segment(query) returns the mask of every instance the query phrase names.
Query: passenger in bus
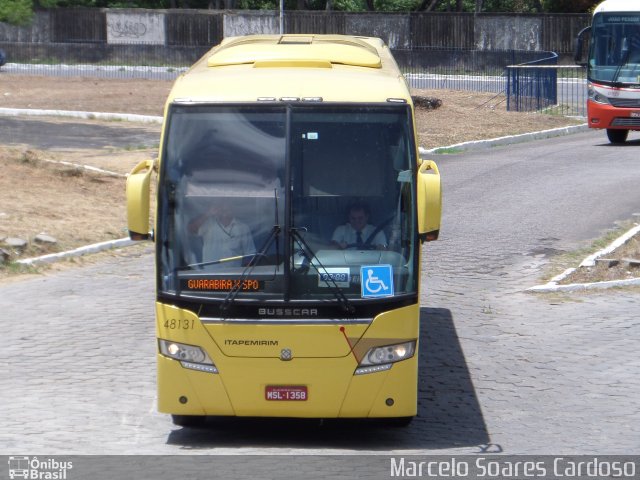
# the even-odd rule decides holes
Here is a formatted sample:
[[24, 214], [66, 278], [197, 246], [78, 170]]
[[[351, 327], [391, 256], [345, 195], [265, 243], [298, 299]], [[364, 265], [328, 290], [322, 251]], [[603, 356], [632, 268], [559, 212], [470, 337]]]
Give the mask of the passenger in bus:
[[249, 262], [256, 251], [250, 228], [233, 215], [231, 203], [227, 200], [223, 200], [210, 208], [203, 214], [195, 218], [188, 224], [189, 233], [200, 236], [202, 240], [202, 263], [218, 263], [227, 266], [238, 266], [245, 265]]
[[[387, 241], [385, 233], [381, 230], [376, 233], [376, 227], [368, 223], [370, 215], [370, 211], [368, 205], [361, 203], [356, 203], [351, 205], [348, 211], [348, 220], [346, 224], [341, 225], [336, 228], [332, 236], [332, 243], [336, 248], [343, 249], [353, 248], [356, 249], [387, 249]], [[374, 234], [373, 238], [369, 238]]]

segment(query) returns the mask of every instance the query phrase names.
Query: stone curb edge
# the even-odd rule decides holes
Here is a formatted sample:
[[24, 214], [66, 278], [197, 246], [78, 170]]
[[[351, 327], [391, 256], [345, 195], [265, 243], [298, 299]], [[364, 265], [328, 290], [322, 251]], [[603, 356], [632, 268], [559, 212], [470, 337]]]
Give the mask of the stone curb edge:
[[535, 140], [544, 139], [567, 135], [582, 132], [588, 130], [588, 123], [578, 125], [558, 128], [509, 136], [500, 137], [493, 139], [465, 142], [448, 146], [429, 149], [420, 148], [419, 150], [421, 155], [430, 154], [459, 153], [472, 150], [486, 149], [497, 146], [510, 145]]
[[95, 120], [120, 121], [125, 121], [147, 123], [162, 123], [164, 117], [158, 116], [153, 116], [133, 114], [112, 113], [98, 112], [73, 111], [61, 110], [40, 110], [28, 109], [6, 108], [0, 108], [0, 115], [11, 116], [50, 116], [85, 119]]
[[[575, 268], [569, 268], [549, 281], [545, 284], [528, 288], [524, 292], [539, 293], [547, 293], [611, 288], [618, 287], [640, 285], [640, 278], [636, 278], [589, 283], [578, 283], [562, 285], [557, 284], [577, 269]], [[611, 252], [625, 243], [634, 236], [640, 232], [640, 225], [636, 225], [612, 242], [606, 247], [589, 256], [582, 261], [578, 268], [586, 266], [594, 266], [596, 259]]]
[[34, 266], [38, 266], [53, 263], [60, 260], [90, 254], [98, 253], [106, 250], [130, 246], [139, 243], [138, 241], [134, 241], [127, 237], [121, 239], [106, 241], [81, 247], [72, 250], [61, 252], [25, 259], [17, 260], [16, 263], [21, 265]]

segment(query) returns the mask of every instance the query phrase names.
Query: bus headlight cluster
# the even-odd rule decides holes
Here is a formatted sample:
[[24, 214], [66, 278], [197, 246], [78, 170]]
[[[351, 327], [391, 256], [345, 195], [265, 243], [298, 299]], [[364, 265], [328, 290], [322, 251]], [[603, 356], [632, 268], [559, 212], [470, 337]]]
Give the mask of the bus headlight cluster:
[[371, 348], [365, 355], [361, 361], [358, 368], [355, 373], [356, 375], [361, 374], [378, 372], [390, 369], [392, 364], [401, 361], [411, 358], [415, 353], [416, 341], [411, 341], [398, 344]]
[[597, 103], [606, 104], [610, 104], [608, 97], [599, 93], [590, 83], [588, 86], [588, 95], [589, 99]]
[[160, 353], [167, 357], [180, 361], [182, 366], [185, 368], [212, 373], [219, 373], [213, 362], [204, 350], [197, 346], [190, 345], [159, 339], [159, 345]]

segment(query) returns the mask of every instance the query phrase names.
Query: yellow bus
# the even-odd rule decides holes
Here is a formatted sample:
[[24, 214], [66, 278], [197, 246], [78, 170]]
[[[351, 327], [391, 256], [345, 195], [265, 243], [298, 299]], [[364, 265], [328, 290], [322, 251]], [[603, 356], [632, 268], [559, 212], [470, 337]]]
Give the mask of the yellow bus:
[[[419, 159], [410, 91], [387, 46], [377, 38], [328, 35], [270, 35], [228, 38], [215, 47], [176, 81], [166, 103], [159, 160], [140, 162], [127, 179], [128, 222], [131, 239], [154, 238], [156, 247], [156, 308], [158, 408], [181, 426], [199, 425], [208, 416], [389, 419], [390, 423], [405, 424], [417, 414], [417, 394], [421, 242], [438, 238], [441, 212], [440, 176], [435, 162]], [[156, 225], [150, 232], [150, 184], [153, 171], [157, 172]]]

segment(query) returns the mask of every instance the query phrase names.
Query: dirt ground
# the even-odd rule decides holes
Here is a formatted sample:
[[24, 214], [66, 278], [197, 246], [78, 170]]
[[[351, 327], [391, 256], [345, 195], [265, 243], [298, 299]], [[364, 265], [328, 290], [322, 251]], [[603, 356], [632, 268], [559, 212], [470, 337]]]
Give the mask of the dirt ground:
[[[124, 146], [92, 150], [38, 150], [29, 145], [7, 147], [0, 145], [0, 165], [4, 171], [0, 177], [0, 246], [11, 255], [11, 260], [79, 247], [87, 244], [126, 236], [126, 218], [124, 192], [125, 175], [140, 159], [157, 157], [157, 148], [140, 148]], [[161, 116], [165, 100], [172, 85], [171, 81], [48, 77], [10, 75], [0, 72], [0, 107], [130, 113]], [[504, 97], [472, 92], [435, 90], [412, 92], [418, 95], [439, 98], [443, 105], [435, 110], [420, 108], [416, 113], [420, 146], [427, 148], [450, 145], [466, 141], [484, 139], [529, 132], [575, 124], [576, 120], [550, 115], [506, 112]], [[29, 246], [22, 250], [12, 250], [2, 244], [1, 240], [7, 237], [19, 237], [29, 241]], [[32, 239], [42, 232], [57, 238], [58, 244], [51, 246], [37, 244]], [[61, 162], [98, 167], [120, 175], [106, 175], [55, 162]], [[0, 268], [0, 278], [16, 273], [18, 269], [11, 263]], [[52, 117], [51, 122], [79, 122]]]
[[[172, 85], [172, 81], [45, 77], [9, 75], [0, 73], [0, 107], [53, 109], [106, 112], [132, 113], [148, 115], [162, 115], [165, 100]], [[506, 112], [505, 97], [491, 94], [458, 91], [436, 90], [415, 90], [414, 94], [442, 99], [442, 106], [436, 110], [417, 109], [417, 123], [420, 146], [427, 148], [446, 146], [466, 141], [492, 138], [570, 125], [580, 122], [560, 116], [531, 113]]]

